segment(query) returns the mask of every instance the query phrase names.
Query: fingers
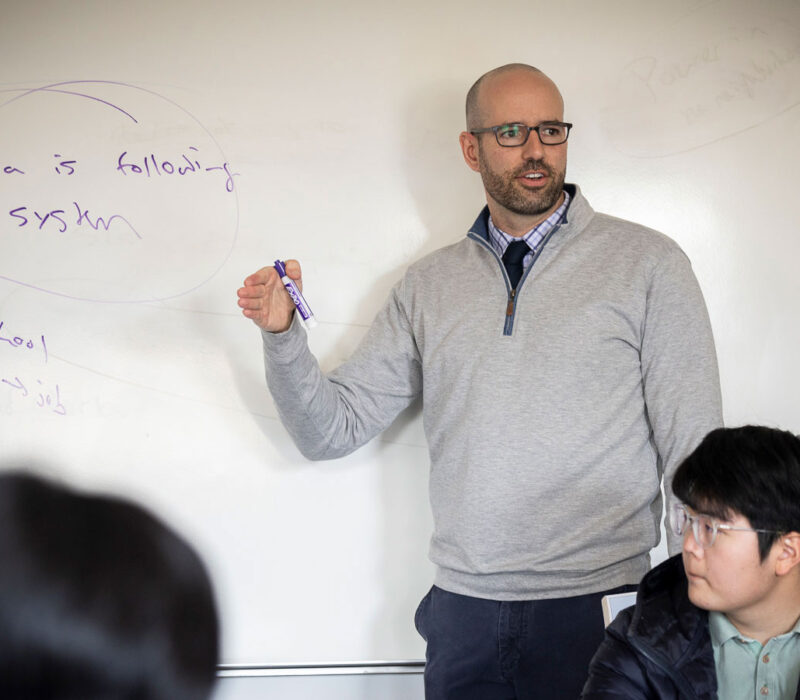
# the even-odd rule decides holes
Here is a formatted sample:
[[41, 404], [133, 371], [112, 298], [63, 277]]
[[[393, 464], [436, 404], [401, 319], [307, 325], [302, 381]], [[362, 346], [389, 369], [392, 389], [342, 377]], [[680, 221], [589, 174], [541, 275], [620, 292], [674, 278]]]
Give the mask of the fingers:
[[266, 284], [271, 278], [277, 279], [277, 273], [272, 265], [262, 268], [249, 276], [244, 281], [244, 288]]
[[268, 306], [268, 295], [267, 286], [272, 278], [276, 278], [277, 274], [273, 268], [265, 267], [245, 278], [243, 287], [237, 289], [238, 305], [242, 310], [243, 315], [253, 321], [260, 326], [265, 322], [264, 313]]
[[[246, 278], [242, 287], [237, 290], [238, 305], [242, 310], [243, 315], [264, 330], [272, 332], [282, 332], [290, 326], [294, 311], [294, 305], [278, 275], [274, 266], [266, 266]], [[286, 265], [286, 274], [300, 285], [301, 265], [295, 260], [287, 260]]]

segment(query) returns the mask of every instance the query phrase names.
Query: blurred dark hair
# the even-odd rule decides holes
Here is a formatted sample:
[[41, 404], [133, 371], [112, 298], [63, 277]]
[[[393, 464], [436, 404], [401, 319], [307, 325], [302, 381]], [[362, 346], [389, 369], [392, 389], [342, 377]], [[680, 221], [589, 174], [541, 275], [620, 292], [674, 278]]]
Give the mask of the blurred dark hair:
[[193, 549], [159, 520], [140, 507], [119, 498], [81, 493], [24, 472], [0, 472], [0, 699], [17, 700], [205, 700], [212, 692], [218, 655], [219, 624], [212, 588], [206, 569]]
[[758, 533], [759, 551], [763, 562], [780, 533], [800, 532], [800, 438], [790, 432], [759, 426], [744, 426], [737, 428], [720, 428], [709, 433], [695, 450], [677, 469], [672, 482], [672, 489], [676, 497], [694, 510], [725, 520], [739, 514], [747, 518], [753, 528], [776, 531], [772, 533]]

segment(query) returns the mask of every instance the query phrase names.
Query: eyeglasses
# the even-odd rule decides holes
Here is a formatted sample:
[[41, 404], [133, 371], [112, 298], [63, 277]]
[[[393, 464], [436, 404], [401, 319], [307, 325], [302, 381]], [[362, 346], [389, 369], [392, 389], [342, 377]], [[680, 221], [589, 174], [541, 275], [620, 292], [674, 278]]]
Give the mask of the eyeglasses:
[[567, 141], [572, 124], [554, 121], [547, 121], [534, 126], [530, 126], [520, 123], [513, 123], [472, 130], [468, 132], [473, 135], [482, 133], [493, 132], [499, 145], [505, 147], [515, 147], [524, 145], [527, 141], [532, 130], [536, 132], [542, 145], [560, 145]]
[[674, 534], [681, 537], [686, 533], [689, 524], [691, 524], [693, 534], [696, 541], [702, 548], [709, 548], [713, 545], [719, 530], [776, 533], [780, 531], [760, 529], [736, 527], [722, 523], [706, 515], [691, 515], [684, 505], [676, 503], [672, 505], [669, 519], [671, 528]]

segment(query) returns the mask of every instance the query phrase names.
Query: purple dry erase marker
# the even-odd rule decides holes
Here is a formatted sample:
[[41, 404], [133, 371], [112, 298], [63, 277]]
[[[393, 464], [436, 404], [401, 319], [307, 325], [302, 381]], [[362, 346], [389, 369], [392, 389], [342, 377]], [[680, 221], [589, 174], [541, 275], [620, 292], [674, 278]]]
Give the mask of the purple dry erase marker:
[[294, 281], [286, 275], [285, 266], [284, 262], [276, 259], [274, 266], [283, 284], [294, 303], [304, 325], [309, 329], [315, 327], [317, 323], [311, 310], [298, 287]]

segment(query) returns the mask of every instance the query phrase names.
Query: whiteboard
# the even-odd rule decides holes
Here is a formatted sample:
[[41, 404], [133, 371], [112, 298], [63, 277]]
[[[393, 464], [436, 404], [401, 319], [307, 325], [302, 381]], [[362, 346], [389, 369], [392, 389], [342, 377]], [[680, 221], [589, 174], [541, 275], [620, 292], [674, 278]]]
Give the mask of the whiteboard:
[[572, 123], [568, 180], [579, 184], [594, 208], [650, 226], [673, 236], [690, 256], [707, 299], [717, 342], [727, 423], [759, 422], [800, 431], [798, 391], [800, 216], [795, 202], [800, 136], [800, 2], [783, 0], [757, 5], [739, 0], [654, 2], [568, 0], [557, 4], [518, 0], [503, 3], [342, 1], [258, 2], [22, 2], [3, 0], [0, 40], [0, 433], [3, 466], [21, 465], [141, 500], [191, 538], [210, 565], [223, 613], [223, 661], [243, 664], [342, 663], [423, 658], [425, 648], [412, 627], [414, 608], [433, 580], [426, 554], [431, 525], [427, 494], [428, 454], [416, 405], [377, 440], [350, 457], [323, 464], [305, 462], [288, 439], [264, 385], [258, 330], [239, 315], [235, 292], [247, 274], [279, 257], [298, 257], [304, 265], [306, 295], [320, 323], [309, 339], [324, 368], [333, 368], [353, 350], [392, 285], [411, 261], [463, 236], [484, 201], [479, 178], [463, 165], [458, 145], [465, 92], [478, 74], [511, 60], [537, 64], [560, 85]]

